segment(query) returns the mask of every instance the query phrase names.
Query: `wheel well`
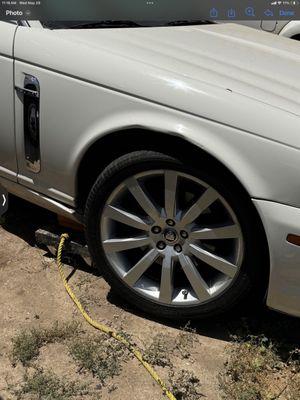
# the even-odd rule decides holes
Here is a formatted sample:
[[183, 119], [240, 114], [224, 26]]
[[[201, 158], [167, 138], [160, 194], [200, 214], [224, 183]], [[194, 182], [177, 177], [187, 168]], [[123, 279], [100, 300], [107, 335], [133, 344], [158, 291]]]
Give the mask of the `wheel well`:
[[300, 34], [299, 34], [292, 36], [291, 39], [295, 40], [300, 41]]
[[91, 146], [84, 156], [80, 164], [77, 176], [76, 205], [78, 210], [84, 210], [86, 201], [90, 191], [97, 179], [99, 175], [111, 162], [127, 153], [142, 150], [148, 150], [157, 151], [182, 160], [200, 168], [203, 165], [209, 165], [211, 170], [224, 176], [229, 179], [232, 184], [239, 188], [245, 199], [252, 203], [250, 196], [240, 181], [234, 175], [230, 170], [214, 157], [202, 149], [182, 138], [171, 134], [154, 131], [139, 129], [131, 129], [112, 133], [100, 139]]
[[76, 205], [78, 210], [84, 210], [85, 204], [90, 191], [97, 179], [99, 175], [111, 162], [127, 153], [142, 150], [149, 150], [161, 152], [165, 154], [182, 160], [188, 162], [192, 165], [197, 165], [200, 169], [202, 165], [209, 165], [212, 170], [227, 175], [235, 185], [238, 185], [240, 189], [249, 200], [251, 198], [241, 183], [233, 174], [233, 173], [218, 160], [202, 149], [182, 138], [171, 134], [154, 131], [138, 129], [131, 129], [112, 133], [100, 139], [91, 146], [86, 153], [81, 161], [77, 175], [76, 196]]
[[76, 194], [76, 205], [78, 210], [84, 210], [86, 200], [91, 189], [100, 174], [111, 162], [127, 153], [142, 150], [148, 150], [157, 151], [180, 159], [184, 159], [192, 164], [199, 165], [203, 163], [211, 165], [211, 168], [218, 169], [224, 171], [235, 180], [246, 194], [246, 192], [242, 185], [225, 166], [205, 151], [182, 138], [171, 134], [139, 129], [132, 129], [112, 133], [100, 139], [91, 146], [86, 153], [81, 161], [77, 175]]
[[130, 152], [142, 150], [147, 150], [160, 151], [173, 156], [178, 156], [178, 150], [184, 154], [188, 150], [195, 152], [197, 148], [186, 141], [178, 137], [153, 131], [138, 129], [124, 130], [112, 133], [100, 139], [91, 146], [86, 153], [80, 164], [77, 176], [76, 203], [78, 209], [84, 209], [85, 203], [89, 193], [99, 174], [104, 170], [106, 166], [119, 157]]

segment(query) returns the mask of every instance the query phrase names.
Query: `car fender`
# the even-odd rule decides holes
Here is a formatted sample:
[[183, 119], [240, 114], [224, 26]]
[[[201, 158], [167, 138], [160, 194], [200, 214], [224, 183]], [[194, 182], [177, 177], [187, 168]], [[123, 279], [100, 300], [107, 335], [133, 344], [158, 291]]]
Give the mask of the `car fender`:
[[[150, 135], [155, 132], [170, 136], [170, 149], [172, 145], [172, 136], [180, 137], [213, 157], [226, 167], [239, 181], [252, 198], [258, 198], [281, 202], [300, 206], [300, 196], [297, 183], [294, 191], [291, 189], [291, 182], [297, 182], [300, 165], [299, 150], [241, 130], [197, 117], [156, 106], [154, 110], [147, 110], [139, 111], [134, 114], [123, 112], [116, 115], [111, 115], [90, 127], [80, 138], [74, 150], [72, 163], [75, 167], [74, 171], [78, 171], [80, 163], [89, 148], [99, 140], [108, 135], [117, 133], [121, 136], [127, 134], [130, 129], [137, 129], [148, 130]], [[103, 155], [110, 149], [103, 148]], [[76, 182], [76, 172], [72, 178]]]

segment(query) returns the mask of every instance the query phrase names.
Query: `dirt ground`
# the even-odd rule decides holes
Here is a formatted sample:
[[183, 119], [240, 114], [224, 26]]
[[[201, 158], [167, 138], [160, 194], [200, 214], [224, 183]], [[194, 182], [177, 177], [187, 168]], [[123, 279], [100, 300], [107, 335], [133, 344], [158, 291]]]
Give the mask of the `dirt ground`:
[[[0, 333], [0, 400], [27, 399], [89, 399], [134, 400], [140, 399], [155, 400], [164, 398], [161, 390], [136, 360], [85, 323], [63, 288], [53, 256], [45, 249], [38, 248], [35, 243], [34, 233], [37, 228], [48, 229], [58, 234], [63, 230], [57, 224], [53, 214], [16, 199], [11, 199], [9, 212], [0, 226], [0, 299], [1, 314]], [[153, 320], [131, 308], [110, 289], [99, 273], [88, 266], [82, 260], [69, 258], [64, 271], [71, 276], [69, 282], [94, 319], [109, 324], [127, 336], [143, 350], [145, 354], [170, 387], [177, 391], [177, 398], [194, 400], [202, 398], [217, 400], [224, 396], [220, 388], [219, 377], [225, 367], [232, 338], [245, 323], [259, 325], [267, 319], [285, 324], [286, 317], [263, 311], [254, 316], [244, 318], [233, 316], [220, 320], [190, 324], [184, 328], [180, 324]], [[298, 337], [298, 333], [289, 332]]]

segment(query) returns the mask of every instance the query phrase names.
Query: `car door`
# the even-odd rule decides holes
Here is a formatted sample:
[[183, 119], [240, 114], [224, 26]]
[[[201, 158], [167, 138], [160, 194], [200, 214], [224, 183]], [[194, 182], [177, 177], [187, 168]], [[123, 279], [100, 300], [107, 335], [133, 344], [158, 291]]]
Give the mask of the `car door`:
[[14, 22], [0, 22], [0, 119], [1, 123], [0, 128], [0, 176], [15, 181], [17, 180], [17, 167], [15, 143], [14, 120], [14, 66], [13, 53], [14, 39], [17, 26]]
[[[65, 46], [65, 41], [60, 40], [56, 31], [49, 30], [42, 27], [27, 27], [23, 26], [18, 28], [15, 38], [15, 64], [14, 68], [15, 74], [15, 119], [16, 147], [18, 166], [18, 183], [23, 186], [49, 198], [73, 206], [74, 202], [73, 194], [75, 185], [73, 181], [64, 179], [66, 174], [65, 169], [70, 167], [65, 159], [71, 154], [68, 130], [80, 125], [74, 113], [80, 116], [79, 111], [76, 113], [72, 99], [81, 99], [82, 84], [78, 81], [74, 81], [64, 74], [54, 71], [49, 66], [53, 61], [55, 65], [58, 61], [56, 57], [56, 46]], [[74, 101], [78, 106], [82, 107], [82, 102]]]

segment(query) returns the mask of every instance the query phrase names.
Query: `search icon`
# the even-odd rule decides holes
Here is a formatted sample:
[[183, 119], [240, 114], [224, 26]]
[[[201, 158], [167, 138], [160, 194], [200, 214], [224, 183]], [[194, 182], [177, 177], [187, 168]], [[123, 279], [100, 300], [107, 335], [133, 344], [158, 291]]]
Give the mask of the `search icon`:
[[255, 11], [253, 7], [247, 7], [245, 10], [245, 14], [250, 17], [255, 17]]

